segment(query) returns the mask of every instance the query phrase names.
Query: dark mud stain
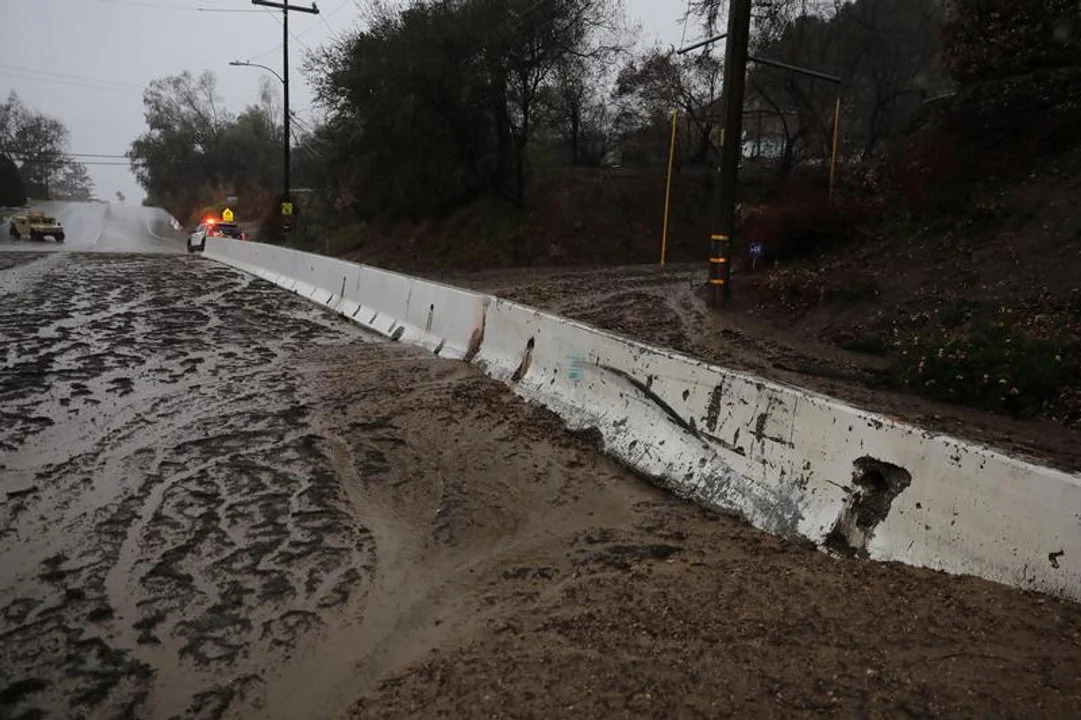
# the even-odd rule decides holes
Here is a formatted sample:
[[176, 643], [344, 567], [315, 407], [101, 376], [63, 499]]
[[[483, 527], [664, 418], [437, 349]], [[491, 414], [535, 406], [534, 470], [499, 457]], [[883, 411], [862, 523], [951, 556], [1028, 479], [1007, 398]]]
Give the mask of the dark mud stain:
[[664, 560], [680, 552], [681, 548], [676, 546], [664, 544], [634, 545], [627, 545], [615, 544], [607, 547], [600, 553], [588, 556], [581, 563], [588, 564], [598, 563], [605, 566], [623, 570], [629, 570], [637, 563], [650, 560]]
[[29, 678], [12, 683], [0, 691], [0, 706], [5, 706], [12, 705], [21, 701], [27, 697], [48, 687], [48, 682], [40, 678]]
[[716, 431], [724, 392], [724, 387], [723, 382], [715, 387], [711, 394], [707, 411], [706, 426], [711, 433]]

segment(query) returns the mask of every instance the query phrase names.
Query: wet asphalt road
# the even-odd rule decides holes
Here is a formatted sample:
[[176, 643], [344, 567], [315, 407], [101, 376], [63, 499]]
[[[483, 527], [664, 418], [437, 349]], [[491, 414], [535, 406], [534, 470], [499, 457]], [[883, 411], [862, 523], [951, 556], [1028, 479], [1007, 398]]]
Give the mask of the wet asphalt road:
[[[141, 254], [10, 252], [0, 247], [0, 584], [0, 717], [216, 717], [260, 681], [266, 654], [288, 655], [294, 637], [319, 624], [318, 614], [345, 603], [369, 560], [364, 532], [343, 510], [339, 487], [298, 402], [288, 360], [294, 352], [322, 345], [364, 342], [359, 329], [265, 283], [187, 254]], [[129, 227], [128, 241], [138, 244], [138, 214], [113, 212], [102, 235], [110, 243]], [[166, 242], [143, 233], [146, 250], [172, 249]]]
[[43, 252], [47, 251], [169, 253], [184, 252], [184, 244], [171, 216], [159, 208], [110, 203], [53, 202], [34, 203], [31, 208], [40, 209], [59, 220], [65, 231], [65, 241], [60, 243], [51, 238], [37, 242], [24, 239], [16, 241], [11, 239], [6, 216], [0, 224], [0, 252]]

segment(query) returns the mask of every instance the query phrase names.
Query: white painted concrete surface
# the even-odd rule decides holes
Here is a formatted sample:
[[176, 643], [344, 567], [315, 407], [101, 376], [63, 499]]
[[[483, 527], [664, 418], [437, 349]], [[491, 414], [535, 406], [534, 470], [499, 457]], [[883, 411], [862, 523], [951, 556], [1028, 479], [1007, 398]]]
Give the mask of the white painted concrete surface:
[[725, 369], [507, 301], [369, 267], [259, 244], [213, 239], [205, 255], [254, 274], [335, 309], [384, 336], [421, 345], [448, 357], [467, 358], [493, 377], [513, 385], [519, 393], [556, 411], [574, 429], [599, 429], [606, 450], [674, 492], [711, 507], [740, 515], [758, 528], [789, 538], [803, 538], [837, 551], [978, 576], [1012, 585], [1081, 600], [1081, 477], [1031, 463], [994, 450], [890, 420], [815, 393]]

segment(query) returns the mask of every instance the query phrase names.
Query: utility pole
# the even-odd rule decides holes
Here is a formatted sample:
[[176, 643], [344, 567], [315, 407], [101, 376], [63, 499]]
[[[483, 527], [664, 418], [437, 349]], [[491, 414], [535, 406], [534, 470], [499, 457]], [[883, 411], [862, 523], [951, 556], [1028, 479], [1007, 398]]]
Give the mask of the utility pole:
[[[722, 146], [720, 176], [714, 203], [714, 217], [710, 243], [710, 304], [714, 307], [723, 307], [730, 299], [732, 256], [739, 164], [742, 154], [742, 125], [747, 61], [831, 82], [840, 86], [842, 78], [785, 63], [749, 55], [750, 25], [752, 0], [729, 0], [728, 32], [695, 43], [678, 51], [680, 55], [727, 38], [723, 92], [725, 126], [722, 132]], [[831, 164], [830, 194], [832, 198], [837, 146], [839, 134], [840, 98], [835, 109], [833, 138], [833, 157]], [[759, 144], [761, 139], [761, 114], [759, 114]]]
[[752, 0], [730, 0], [723, 91], [723, 103], [725, 115], [725, 140], [722, 146], [720, 176], [715, 203], [716, 208], [710, 247], [710, 299], [712, 307], [724, 307], [730, 296], [732, 256], [739, 163], [742, 155], [742, 135], [743, 101], [745, 92]]
[[288, 19], [290, 10], [311, 14], [320, 14], [314, 1], [310, 8], [292, 5], [287, 2], [278, 3], [267, 0], [252, 0], [253, 5], [268, 7], [282, 10], [283, 44], [283, 70], [282, 74], [284, 114], [283, 124], [284, 140], [284, 176], [283, 183], [284, 189], [281, 202], [281, 211], [283, 218], [283, 229], [288, 230], [289, 226], [287, 218], [291, 216], [293, 211], [290, 193], [290, 157], [291, 145], [290, 122], [289, 81], [289, 32]]

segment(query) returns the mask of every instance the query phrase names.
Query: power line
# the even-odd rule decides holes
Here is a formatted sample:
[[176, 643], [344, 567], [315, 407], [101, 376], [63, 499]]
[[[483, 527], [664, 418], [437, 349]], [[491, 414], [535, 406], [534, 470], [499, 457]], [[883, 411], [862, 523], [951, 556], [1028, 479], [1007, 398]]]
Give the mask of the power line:
[[[309, 52], [313, 53], [315, 52], [300, 39], [318, 29], [318, 26], [313, 26], [302, 32], [298, 35], [290, 31], [289, 34], [294, 40], [302, 45]], [[263, 58], [281, 49], [281, 43], [275, 45], [267, 50], [247, 58], [248, 62]], [[265, 8], [261, 8], [272, 17], [281, 25], [281, 20], [278, 15]], [[351, 0], [346, 0], [327, 15], [330, 16], [343, 8]], [[322, 19], [322, 13], [318, 16]]]
[[23, 73], [19, 73], [7, 71], [0, 71], [0, 76], [15, 78], [40, 82], [45, 82], [70, 86], [99, 90], [118, 92], [136, 92], [134, 89], [119, 87], [60, 79], [56, 78], [40, 77]]
[[130, 168], [140, 163], [114, 162], [103, 161], [80, 161], [79, 164], [84, 166], [107, 167], [119, 167]]
[[0, 63], [0, 75], [22, 79], [95, 89], [122, 92], [137, 92], [141, 94], [143, 90], [141, 86], [125, 82], [64, 73], [39, 70], [22, 66]]
[[335, 31], [328, 21], [328, 18], [333, 16], [351, 2], [351, 0], [342, 0], [337, 7], [325, 14], [320, 14], [319, 17], [330, 33], [333, 40], [337, 40], [339, 35], [338, 31]]
[[[307, 44], [302, 41], [298, 35], [289, 30], [288, 33], [291, 38], [302, 46], [310, 53], [314, 52]], [[277, 14], [263, 7], [259, 7], [269, 15], [274, 18], [279, 25], [284, 27], [282, 20], [278, 16]], [[310, 33], [313, 28], [309, 28], [305, 33]]]
[[142, 90], [144, 86], [117, 80], [111, 80], [103, 78], [96, 78], [66, 73], [60, 73], [4, 63], [0, 63], [0, 67], [26, 72], [63, 78], [86, 81], [102, 84], [106, 84], [122, 86]]
[[186, 5], [181, 5], [169, 3], [163, 4], [147, 2], [139, 0], [99, 0], [99, 2], [106, 4], [120, 5], [150, 8], [164, 10], [174, 10], [200, 12], [225, 13], [246, 13], [255, 12], [251, 9], [239, 8], [210, 8]]

